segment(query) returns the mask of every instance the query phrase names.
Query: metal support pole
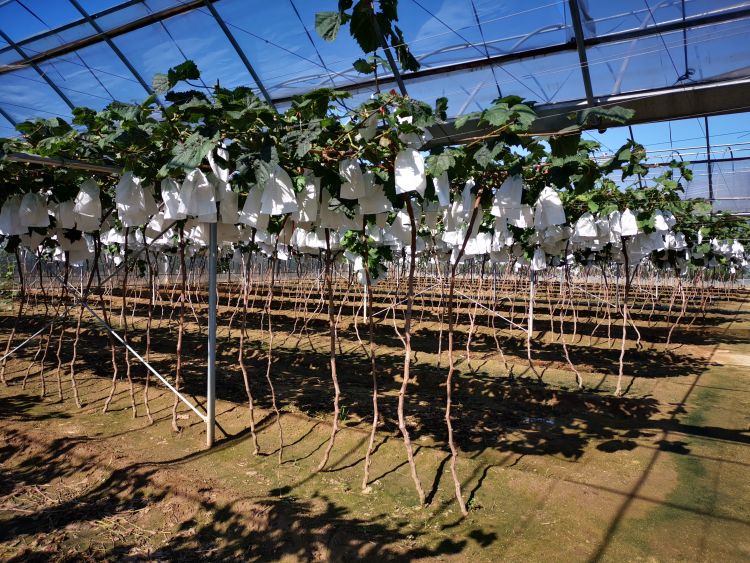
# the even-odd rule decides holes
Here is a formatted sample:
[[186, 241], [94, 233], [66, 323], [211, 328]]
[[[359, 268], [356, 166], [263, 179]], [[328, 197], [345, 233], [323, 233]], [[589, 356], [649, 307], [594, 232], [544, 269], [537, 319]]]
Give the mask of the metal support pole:
[[2, 156], [3, 160], [11, 161], [15, 162], [36, 164], [53, 167], [63, 167], [73, 169], [83, 170], [105, 174], [122, 174], [122, 168], [115, 166], [95, 164], [74, 160], [64, 158], [48, 157], [25, 153], [16, 152], [14, 153], [8, 153]]
[[713, 208], [714, 200], [713, 173], [712, 167], [711, 148], [710, 138], [709, 125], [707, 116], [704, 116], [706, 147], [707, 158], [706, 158], [708, 178], [708, 182], [709, 200]]
[[585, 44], [584, 41], [585, 40], [578, 3], [578, 0], [569, 0], [569, 4], [575, 37], [576, 46], [579, 58], [579, 63], [587, 100], [589, 107], [595, 104]]
[[364, 288], [364, 297], [363, 302], [364, 300], [363, 317], [363, 322], [367, 321], [368, 301], [369, 285], [367, 280], [367, 276], [365, 276], [365, 282], [363, 286]]
[[391, 50], [386, 41], [378, 22], [373, 9], [372, 15], [373, 25], [378, 36], [381, 47], [383, 50], [391, 69], [393, 75], [396, 81], [402, 96], [408, 96], [407, 91], [403, 79], [392, 54]]
[[215, 404], [216, 398], [215, 394], [216, 366], [216, 343], [217, 321], [217, 223], [210, 223], [209, 228], [209, 303], [208, 326], [208, 357], [207, 380], [207, 415], [206, 419], [207, 431], [207, 448], [213, 447], [215, 435]]
[[533, 305], [534, 301], [536, 280], [535, 272], [529, 268], [529, 279], [530, 283], [529, 294], [528, 322], [527, 323], [527, 339], [530, 341], [533, 336], [533, 322], [534, 310]]
[[17, 124], [17, 121], [8, 113], [2, 108], [0, 106], [0, 115], [1, 115], [15, 128]]

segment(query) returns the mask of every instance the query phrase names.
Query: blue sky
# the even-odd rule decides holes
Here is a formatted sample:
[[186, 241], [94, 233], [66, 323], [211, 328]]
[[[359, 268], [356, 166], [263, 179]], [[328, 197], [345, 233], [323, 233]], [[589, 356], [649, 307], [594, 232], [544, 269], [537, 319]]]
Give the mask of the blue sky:
[[[567, 0], [530, 0], [511, 2], [490, 0], [400, 0], [400, 25], [413, 52], [426, 67], [567, 42], [573, 37]], [[314, 30], [315, 11], [335, 10], [337, 0], [219, 0], [214, 4], [273, 96], [285, 96], [321, 86], [346, 83], [361, 78], [350, 66], [361, 51], [345, 30], [333, 44], [319, 39]], [[689, 31], [686, 60], [681, 31], [649, 39], [588, 49], [594, 94], [600, 96], [675, 85], [688, 68], [692, 79], [703, 80], [750, 66], [750, 42], [746, 41], [748, 23], [743, 21]], [[542, 103], [584, 98], [584, 91], [575, 51], [525, 60], [489, 69], [459, 72], [440, 78], [407, 83], [411, 95], [429, 102], [447, 95], [453, 115], [482, 109], [499, 94], [517, 94]], [[147, 82], [156, 74], [189, 58], [195, 60], [203, 74], [204, 85], [254, 85], [252, 79], [207, 9], [202, 8], [114, 39], [115, 43]], [[101, 43], [41, 64], [42, 71], [57, 84], [73, 104], [101, 108], [112, 100], [135, 101], [146, 96], [142, 87], [106, 44]], [[587, 35], [612, 33], [670, 21], [681, 18], [681, 0], [578, 1], [586, 6], [593, 21], [584, 26]], [[26, 68], [0, 75], [0, 106], [17, 121], [35, 116], [70, 116], [69, 108], [32, 68]], [[0, 0], [0, 28], [15, 42], [78, 19], [81, 15], [68, 0]], [[685, 159], [706, 159], [703, 118], [633, 126], [634, 136], [659, 158], [667, 158], [671, 149], [684, 149]], [[713, 157], [745, 156], [750, 137], [750, 113], [709, 117]], [[97, 21], [106, 30], [185, 0], [147, 0]], [[86, 25], [23, 47], [30, 55], [92, 32]], [[686, 0], [687, 16], [739, 6], [737, 0]], [[603, 134], [592, 132], [586, 134], [602, 143], [604, 152], [618, 148], [628, 136], [628, 128], [615, 128]], [[121, 3], [117, 0], [78, 0], [85, 10], [93, 14]], [[0, 65], [17, 61], [18, 55], [10, 49], [0, 53]], [[12, 126], [0, 116], [0, 135], [12, 135]], [[355, 95], [355, 101], [369, 96], [369, 90]], [[725, 170], [726, 181], [739, 171]], [[0, 51], [8, 45], [0, 40]]]

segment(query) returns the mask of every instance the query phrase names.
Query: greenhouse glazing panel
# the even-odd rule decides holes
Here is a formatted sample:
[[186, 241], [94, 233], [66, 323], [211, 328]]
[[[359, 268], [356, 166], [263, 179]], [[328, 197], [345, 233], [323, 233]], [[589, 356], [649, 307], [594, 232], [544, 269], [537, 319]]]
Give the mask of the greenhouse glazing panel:
[[[72, 27], [58, 30], [53, 33], [46, 34], [42, 37], [28, 41], [19, 43], [20, 48], [29, 56], [34, 56], [65, 44], [94, 34], [95, 30], [87, 23], [83, 23]], [[20, 58], [16, 50], [9, 46], [0, 49], [0, 65], [9, 64], [17, 62]]]
[[[18, 43], [29, 56], [37, 55], [65, 44], [96, 35], [96, 31], [74, 7], [76, 17], [59, 25], [51, 25], [46, 16], [56, 11], [61, 4], [69, 4], [68, 0], [53, 3], [47, 2], [34, 14], [48, 24]], [[121, 0], [117, 2], [78, 2], [94, 20], [97, 26], [106, 32], [115, 28], [172, 6], [181, 4], [183, 0], [155, 0], [135, 2], [132, 0], [125, 2]], [[0, 65], [15, 62], [19, 57], [13, 48], [0, 47]], [[30, 10], [26, 12], [32, 18]], [[28, 3], [23, 4], [30, 8]]]
[[542, 104], [555, 103], [565, 101], [584, 99], [585, 93], [577, 53], [570, 51], [555, 54], [530, 58], [495, 66], [495, 73], [503, 96], [511, 94], [519, 95]]
[[203, 82], [196, 82], [182, 88], [210, 89], [218, 79], [222, 85], [230, 87], [242, 84], [252, 87], [255, 85], [216, 22], [210, 15], [192, 12], [130, 32], [113, 40], [118, 47], [146, 82], [150, 84], [154, 75], [165, 71], [190, 59], [194, 61], [200, 70]]
[[721, 79], [746, 77], [749, 73], [747, 63], [750, 47], [742, 38], [750, 31], [750, 18], [726, 23], [704, 26], [646, 37], [591, 47], [587, 49], [594, 94], [598, 96], [614, 95], [625, 92], [668, 87], [676, 85], [687, 85], [697, 82]]
[[496, 86], [490, 69], [486, 68], [472, 71], [462, 71], [435, 76], [423, 79], [406, 80], [406, 86], [410, 95], [431, 104], [439, 97], [446, 97], [448, 101], [448, 116], [452, 117], [484, 109], [494, 99], [498, 97]]
[[709, 198], [708, 167], [706, 164], [692, 164], [691, 169], [693, 173], [693, 180], [688, 183], [684, 195], [685, 198]]
[[476, 5], [478, 17], [490, 54], [505, 54], [519, 52], [530, 49], [566, 43], [573, 37], [573, 32], [568, 2], [564, 0], [553, 2], [546, 0], [532, 0], [525, 2], [502, 3], [491, 0], [463, 0], [474, 9]]
[[748, 189], [750, 182], [750, 162], [745, 161], [736, 163], [720, 162], [711, 163], [711, 179], [714, 198], [714, 209], [719, 211], [745, 212], [750, 211], [750, 199]]
[[[299, 14], [302, 21], [299, 25], [302, 33], [306, 30], [309, 34], [310, 38], [305, 34], [303, 42], [298, 45], [304, 48], [299, 52], [318, 63], [318, 53], [323, 61], [323, 65], [333, 73], [336, 84], [345, 84], [366, 78], [365, 76], [356, 72], [352, 67], [352, 62], [357, 58], [363, 55], [359, 46], [351, 36], [348, 29], [342, 29], [335, 41], [326, 41], [319, 37], [315, 29], [315, 13], [323, 11], [337, 11], [338, 0], [318, 0], [311, 2], [304, 0], [286, 0]], [[245, 26], [260, 35], [265, 35], [265, 30], [254, 28], [251, 22]], [[221, 12], [223, 8], [222, 4], [228, 0], [221, 0], [215, 7]], [[290, 23], [290, 27], [300, 22], [294, 13], [294, 21]], [[321, 75], [325, 73], [324, 69], [318, 69]], [[238, 0], [229, 0], [234, 3]]]
[[[253, 10], [252, 18], [248, 17], [246, 2], [235, 0], [223, 0], [214, 4], [219, 16], [224, 20], [266, 88], [272, 97], [284, 97], [305, 92], [313, 89], [351, 81], [356, 74], [351, 65], [355, 51], [340, 54], [341, 58], [335, 61], [339, 69], [345, 71], [349, 78], [329, 72], [330, 66], [321, 61], [289, 1], [259, 3]], [[259, 21], [265, 22], [261, 27], [254, 24]], [[342, 69], [342, 60], [347, 63]], [[311, 36], [316, 33], [312, 29]]]
[[632, 126], [633, 134], [636, 141], [643, 144], [650, 149], [662, 151], [674, 149], [681, 149], [687, 147], [698, 147], [703, 153], [700, 158], [705, 158], [705, 127], [703, 123], [703, 118], [692, 118], [688, 119], [675, 120], [660, 122], [639, 124]]
[[593, 92], [595, 96], [608, 96], [634, 91], [671, 87], [678, 83], [685, 72], [683, 58], [683, 38], [682, 31], [591, 47], [587, 49], [588, 60]]
[[25, 68], [14, 72], [4, 74], [0, 83], [0, 105], [15, 121], [22, 121], [39, 117], [47, 118], [56, 117], [61, 117], [67, 120], [71, 119], [70, 109], [46, 82], [32, 68]]
[[[101, 15], [96, 18], [96, 23], [105, 31], [121, 26], [135, 20], [143, 18], [160, 11], [183, 3], [179, 0], [146, 0], [129, 5], [124, 5], [124, 2], [101, 2], [91, 1], [85, 2], [78, 0], [90, 15], [94, 15], [99, 11], [108, 9], [108, 4], [123, 5], [123, 7]], [[105, 7], [96, 8], [96, 4], [101, 4]]]
[[[166, 42], [181, 52], [186, 58], [195, 62], [201, 72], [201, 82], [211, 88], [218, 82], [224, 87], [231, 88], [242, 85], [256, 88], [255, 83], [242, 62], [239, 56], [214, 18], [207, 10], [199, 9], [164, 20], [162, 29], [167, 36]], [[143, 76], [148, 81], [152, 80], [153, 72]], [[169, 65], [156, 72], [164, 72], [173, 65]], [[194, 85], [200, 84], [197, 80]]]
[[77, 0], [89, 14], [93, 14], [104, 11], [115, 10], [120, 7], [122, 12], [131, 8], [126, 4], [140, 5], [147, 4], [152, 10], [159, 10], [182, 3], [184, 0], [145, 0], [137, 2], [122, 0]]
[[750, 114], [745, 112], [737, 114], [713, 116], [709, 117], [710, 129], [710, 139], [712, 146], [725, 146], [732, 147], [736, 145], [747, 146], [750, 141]]
[[[581, 99], [585, 96], [575, 53], [562, 53], [551, 56], [534, 58], [479, 69], [454, 71], [421, 78], [405, 79], [408, 95], [432, 104], [439, 97], [446, 97], [448, 101], [448, 116], [452, 117], [485, 109], [491, 102], [499, 97], [498, 84], [502, 96], [517, 95], [542, 104]], [[362, 101], [375, 90], [375, 86], [356, 90], [352, 105]], [[380, 89], [385, 91], [397, 87], [393, 80], [380, 84]]]
[[[729, 12], [733, 12], [748, 7], [748, 0], [690, 0], [685, 2], [686, 17], [690, 17], [703, 15]], [[653, 2], [653, 0], [648, 1]]]
[[[17, 42], [32, 36], [80, 19], [80, 13], [67, 0], [51, 2], [47, 0], [23, 0], [23, 2], [14, 1], [0, 2], [0, 21], [4, 22], [3, 30], [9, 35], [12, 40]], [[10, 21], [13, 25], [7, 25]]]
[[124, 0], [78, 0], [82, 7], [90, 14], [109, 9], [117, 6], [124, 3]]
[[52, 79], [75, 104], [100, 109], [113, 100], [128, 102], [140, 102], [146, 95], [145, 91], [121, 61], [106, 43], [100, 43], [40, 64], [40, 68]]
[[687, 29], [688, 61], [688, 68], [693, 71], [690, 77], [697, 81], [742, 78], [750, 76], [750, 42], [746, 41], [750, 30], [750, 19], [742, 19], [718, 25]]
[[597, 0], [578, 0], [584, 30], [584, 34], [587, 38], [628, 31], [639, 30], [670, 22], [679, 22], [684, 18], [713, 15], [735, 11], [747, 7], [747, 2], [735, 0], [660, 0], [619, 0], [615, 2], [608, 2]]
[[423, 66], [432, 67], [461, 61], [505, 54], [565, 43], [571, 38], [570, 18], [566, 2], [550, 2], [542, 0], [534, 0], [524, 3], [504, 3], [487, 0], [469, 0], [433, 2], [425, 0], [408, 0], [399, 22], [408, 44]]

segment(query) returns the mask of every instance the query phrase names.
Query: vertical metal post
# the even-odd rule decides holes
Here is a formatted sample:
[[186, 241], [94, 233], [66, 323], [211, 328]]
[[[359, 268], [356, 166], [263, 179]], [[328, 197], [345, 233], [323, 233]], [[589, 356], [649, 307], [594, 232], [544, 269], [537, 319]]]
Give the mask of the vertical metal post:
[[533, 307], [535, 291], [536, 276], [534, 271], [529, 266], [529, 282], [530, 280], [529, 297], [528, 319], [527, 328], [527, 339], [530, 341], [533, 336], [533, 327], [534, 307]]
[[206, 406], [207, 412], [206, 424], [207, 428], [207, 448], [213, 447], [215, 435], [215, 425], [216, 357], [217, 297], [217, 223], [209, 223], [209, 290], [208, 335], [207, 397], [207, 402]]
[[368, 277], [370, 276], [365, 276], [364, 283], [364, 299], [363, 318], [363, 322], [367, 321], [369, 303], [368, 305], [368, 298], [369, 288]]
[[713, 208], [714, 200], [713, 177], [712, 167], [711, 148], [709, 126], [707, 116], [704, 116], [706, 146], [706, 155], [708, 178], [708, 182], [709, 200]]

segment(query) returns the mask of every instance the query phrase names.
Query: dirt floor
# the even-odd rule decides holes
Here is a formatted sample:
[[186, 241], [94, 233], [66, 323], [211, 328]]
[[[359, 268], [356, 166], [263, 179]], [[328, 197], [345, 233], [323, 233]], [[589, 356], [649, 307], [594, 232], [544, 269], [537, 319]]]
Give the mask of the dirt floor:
[[[340, 364], [343, 424], [327, 469], [315, 474], [330, 432], [332, 389], [329, 378], [324, 316], [311, 324], [310, 336], [289, 335], [297, 311], [277, 311], [273, 379], [282, 409], [283, 457], [279, 463], [278, 434], [265, 383], [266, 343], [257, 311], [252, 315], [248, 359], [261, 455], [253, 455], [242, 376], [236, 364], [237, 332], [220, 331], [218, 401], [218, 445], [206, 451], [204, 424], [181, 405], [178, 435], [171, 430], [172, 397], [158, 381], [151, 384], [151, 411], [156, 423], [148, 426], [142, 403], [144, 367], [133, 363], [139, 416], [133, 418], [127, 384], [120, 382], [108, 413], [101, 412], [111, 385], [108, 342], [92, 322], [85, 323], [77, 367], [83, 409], [72, 402], [68, 368], [62, 370], [63, 403], [58, 402], [54, 363], [47, 360], [46, 398], [42, 400], [38, 364], [30, 370], [26, 389], [21, 385], [37, 346], [33, 344], [7, 364], [8, 388], [0, 385], [0, 559], [4, 561], [157, 560], [219, 560], [346, 561], [357, 560], [596, 561], [750, 561], [750, 302], [722, 301], [702, 324], [675, 332], [670, 350], [665, 350], [663, 329], [636, 316], [645, 342], [642, 350], [628, 340], [625, 397], [613, 397], [620, 343], [587, 336], [570, 345], [572, 358], [584, 377], [586, 389], [577, 391], [557, 339], [540, 324], [533, 353], [544, 384], [528, 373], [522, 334], [502, 333], [503, 360], [486, 325], [477, 331], [467, 362], [464, 338], [459, 339], [455, 426], [460, 453], [457, 468], [470, 511], [463, 519], [454, 500], [444, 422], [445, 354], [438, 369], [439, 326], [429, 318], [415, 324], [415, 379], [406, 408], [415, 446], [418, 471], [429, 505], [419, 509], [395, 418], [403, 350], [391, 322], [379, 322], [376, 340], [384, 420], [377, 437], [368, 493], [360, 491], [371, 410], [369, 365], [356, 338], [350, 311], [344, 311]], [[187, 340], [187, 393], [199, 405], [203, 403], [205, 332], [193, 326]], [[154, 328], [154, 365], [165, 374], [173, 370], [174, 328], [165, 323]], [[1, 335], [4, 343], [14, 314], [6, 303]], [[38, 325], [31, 314], [19, 333], [30, 335]], [[133, 331], [133, 346], [143, 350], [143, 335]], [[230, 310], [220, 314], [226, 328]]]

